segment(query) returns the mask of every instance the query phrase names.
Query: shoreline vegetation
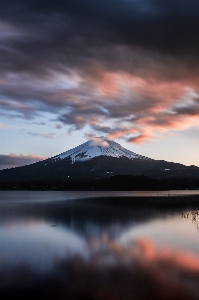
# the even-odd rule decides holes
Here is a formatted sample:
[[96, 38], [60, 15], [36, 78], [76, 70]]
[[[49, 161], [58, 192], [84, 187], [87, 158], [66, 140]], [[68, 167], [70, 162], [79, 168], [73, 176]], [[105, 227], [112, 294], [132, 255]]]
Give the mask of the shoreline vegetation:
[[159, 180], [142, 175], [141, 176], [119, 175], [115, 175], [108, 178], [100, 179], [88, 179], [72, 178], [52, 180], [17, 180], [8, 181], [1, 178], [0, 183], [0, 190], [40, 190], [75, 191], [158, 191], [181, 190], [199, 190], [199, 180], [195, 179], [180, 179], [178, 178]]

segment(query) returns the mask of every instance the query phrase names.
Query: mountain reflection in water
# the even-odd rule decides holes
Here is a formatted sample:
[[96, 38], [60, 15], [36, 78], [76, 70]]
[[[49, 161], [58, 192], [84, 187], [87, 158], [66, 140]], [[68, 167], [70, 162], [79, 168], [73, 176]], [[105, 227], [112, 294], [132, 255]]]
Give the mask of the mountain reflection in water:
[[[1, 197], [0, 206], [0, 293], [1, 300], [19, 296], [22, 299], [142, 299], [199, 299], [199, 234], [198, 230], [199, 208], [199, 198], [191, 203], [184, 200], [185, 204], [175, 205], [176, 201], [169, 199], [170, 205], [158, 205], [152, 202], [149, 204], [131, 200], [130, 193], [119, 193], [120, 199], [114, 193], [107, 198], [105, 193], [92, 193], [92, 197], [86, 199], [86, 193], [78, 194], [67, 192], [0, 192]], [[76, 198], [80, 200], [71, 200]]]

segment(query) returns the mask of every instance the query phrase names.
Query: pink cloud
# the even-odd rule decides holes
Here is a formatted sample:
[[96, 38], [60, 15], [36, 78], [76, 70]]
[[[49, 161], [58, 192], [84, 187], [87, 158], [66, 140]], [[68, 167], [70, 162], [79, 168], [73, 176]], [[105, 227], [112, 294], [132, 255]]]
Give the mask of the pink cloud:
[[[181, 79], [167, 80], [161, 78], [143, 76], [141, 77], [125, 72], [110, 72], [103, 70], [99, 70], [97, 76], [91, 80], [91, 87], [94, 83], [94, 88], [100, 91], [101, 104], [109, 110], [109, 119], [113, 115], [122, 116], [116, 121], [121, 130], [117, 130], [107, 133], [109, 139], [113, 139], [123, 137], [129, 142], [140, 143], [152, 140], [157, 133], [163, 136], [174, 130], [185, 130], [193, 126], [199, 126], [199, 87], [199, 82], [196, 78], [189, 77]], [[131, 114], [134, 115], [134, 118], [127, 117]], [[100, 123], [101, 118], [99, 115], [98, 122]]]
[[7, 155], [0, 155], [0, 168], [2, 169], [21, 166], [27, 165], [46, 159], [46, 157], [37, 155], [38, 154], [26, 154], [28, 155], [11, 153]]

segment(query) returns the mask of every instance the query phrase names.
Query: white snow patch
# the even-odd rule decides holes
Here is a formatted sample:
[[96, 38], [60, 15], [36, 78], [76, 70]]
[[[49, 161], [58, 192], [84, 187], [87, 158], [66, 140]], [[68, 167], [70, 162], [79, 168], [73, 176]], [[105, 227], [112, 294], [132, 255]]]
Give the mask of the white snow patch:
[[53, 160], [59, 159], [70, 158], [71, 158], [73, 164], [76, 161], [83, 161], [91, 159], [95, 157], [102, 156], [121, 157], [126, 157], [130, 159], [138, 158], [143, 159], [148, 159], [145, 157], [137, 154], [131, 151], [124, 148], [119, 144], [113, 141], [108, 140], [104, 137], [96, 137], [98, 138], [93, 138], [90, 140], [78, 146], [59, 155], [53, 158]]

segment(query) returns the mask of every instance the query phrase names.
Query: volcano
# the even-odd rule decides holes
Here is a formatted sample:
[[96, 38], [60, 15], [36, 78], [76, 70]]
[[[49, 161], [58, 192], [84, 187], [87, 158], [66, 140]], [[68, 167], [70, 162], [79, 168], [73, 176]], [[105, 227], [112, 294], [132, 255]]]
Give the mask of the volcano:
[[178, 163], [163, 161], [165, 160], [155, 160], [135, 153], [126, 149], [119, 144], [104, 137], [97, 138], [94, 138], [72, 149], [50, 158], [33, 164], [15, 168], [1, 170], [0, 173], [1, 182], [31, 181], [48, 180], [70, 180], [101, 179], [110, 177], [114, 175], [129, 175], [138, 176], [142, 175], [156, 179], [193, 179], [199, 180], [199, 167], [193, 166], [186, 166]]
[[76, 147], [57, 156], [55, 156], [54, 160], [69, 158], [70, 158], [72, 163], [76, 162], [77, 161], [82, 161], [89, 160], [95, 157], [103, 156], [107, 156], [117, 158], [125, 157], [132, 160], [136, 158], [145, 159], [145, 157], [137, 154], [131, 151], [126, 149], [119, 144], [113, 141], [108, 140], [104, 137], [98, 137], [100, 138], [95, 138], [84, 143], [83, 144]]

